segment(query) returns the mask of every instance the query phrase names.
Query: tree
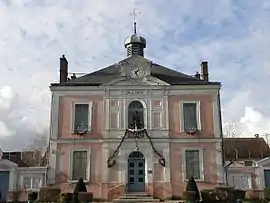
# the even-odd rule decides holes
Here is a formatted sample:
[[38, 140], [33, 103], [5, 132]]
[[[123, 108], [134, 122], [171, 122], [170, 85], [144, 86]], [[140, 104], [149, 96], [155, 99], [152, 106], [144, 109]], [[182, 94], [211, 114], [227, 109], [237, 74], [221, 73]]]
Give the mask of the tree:
[[[227, 163], [224, 163], [226, 168], [227, 167], [228, 167], [236, 161], [238, 157], [238, 153], [236, 143], [237, 145], [236, 141], [242, 133], [239, 123], [231, 121], [226, 123], [225, 122], [223, 129], [223, 138], [227, 139], [226, 140], [226, 143], [223, 142], [223, 150], [225, 162], [228, 161]], [[232, 156], [227, 157], [224, 155], [228, 154]], [[226, 158], [229, 158], [229, 160], [226, 160]], [[225, 144], [225, 147], [224, 145]]]
[[78, 197], [79, 192], [87, 192], [86, 186], [83, 180], [83, 178], [80, 178], [77, 183], [76, 185], [73, 193], [74, 203], [78, 203], [79, 202]]
[[43, 166], [47, 164], [47, 153], [48, 148], [47, 139], [45, 136], [43, 136], [39, 138], [35, 140], [34, 140], [33, 144], [30, 145], [27, 150], [24, 150], [22, 157], [22, 161], [26, 164], [30, 166]]
[[241, 134], [242, 131], [240, 127], [239, 123], [231, 121], [229, 122], [228, 122], [223, 125], [223, 138], [225, 138], [226, 140], [223, 139], [222, 145], [223, 157], [224, 161], [224, 165], [226, 180], [226, 186], [228, 186], [228, 167], [232, 165], [238, 158], [237, 142], [236, 141], [242, 133]]

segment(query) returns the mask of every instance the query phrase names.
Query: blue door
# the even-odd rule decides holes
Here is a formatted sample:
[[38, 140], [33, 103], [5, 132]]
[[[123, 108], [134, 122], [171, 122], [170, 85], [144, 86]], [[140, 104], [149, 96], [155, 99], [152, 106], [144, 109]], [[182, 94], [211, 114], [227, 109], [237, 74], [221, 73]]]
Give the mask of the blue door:
[[145, 190], [145, 162], [144, 155], [139, 151], [134, 151], [129, 155], [128, 162], [128, 191], [131, 192], [144, 192]]
[[1, 195], [0, 201], [5, 201], [3, 202], [7, 201], [7, 197], [9, 186], [9, 180], [10, 176], [9, 171], [0, 171], [0, 197]]
[[265, 183], [265, 187], [270, 187], [270, 170], [264, 170], [264, 175]]

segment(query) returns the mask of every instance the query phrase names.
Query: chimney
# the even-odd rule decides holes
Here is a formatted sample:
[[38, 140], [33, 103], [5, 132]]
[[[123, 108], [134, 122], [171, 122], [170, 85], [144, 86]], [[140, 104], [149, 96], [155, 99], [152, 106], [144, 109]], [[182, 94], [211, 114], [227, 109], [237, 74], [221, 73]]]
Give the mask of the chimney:
[[259, 134], [255, 134], [255, 136], [254, 134], [255, 138], [259, 138]]
[[62, 58], [60, 58], [60, 83], [62, 83], [67, 81], [68, 73], [68, 62], [66, 58], [65, 59], [65, 55], [62, 55]]
[[208, 62], [207, 61], [203, 61], [201, 64], [201, 75], [203, 80], [205, 81], [209, 81], [208, 65]]
[[199, 72], [196, 72], [195, 77], [199, 79], [200, 79], [201, 76]]

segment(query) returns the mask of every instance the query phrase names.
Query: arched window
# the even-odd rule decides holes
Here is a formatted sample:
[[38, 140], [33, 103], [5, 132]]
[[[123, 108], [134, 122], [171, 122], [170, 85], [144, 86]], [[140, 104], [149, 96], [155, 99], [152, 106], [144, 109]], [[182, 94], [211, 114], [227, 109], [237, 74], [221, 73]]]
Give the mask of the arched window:
[[138, 101], [133, 101], [129, 104], [128, 109], [128, 128], [133, 129], [135, 126], [135, 122], [138, 129], [143, 129], [144, 127], [144, 109], [142, 103]]

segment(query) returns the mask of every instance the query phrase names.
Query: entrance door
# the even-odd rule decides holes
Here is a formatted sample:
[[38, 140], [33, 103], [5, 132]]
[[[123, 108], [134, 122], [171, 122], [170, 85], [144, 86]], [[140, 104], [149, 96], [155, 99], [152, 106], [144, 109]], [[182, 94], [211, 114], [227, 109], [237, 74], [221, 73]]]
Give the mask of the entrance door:
[[144, 155], [139, 151], [134, 151], [129, 155], [128, 162], [128, 191], [131, 192], [144, 192], [145, 190], [145, 162]]
[[0, 202], [3, 201], [1, 202], [5, 202], [7, 201], [7, 197], [9, 186], [9, 177], [10, 179], [9, 171], [0, 171], [0, 194], [1, 192], [0, 197]]
[[265, 183], [265, 187], [269, 187], [270, 185], [270, 170], [264, 170], [264, 175]]

